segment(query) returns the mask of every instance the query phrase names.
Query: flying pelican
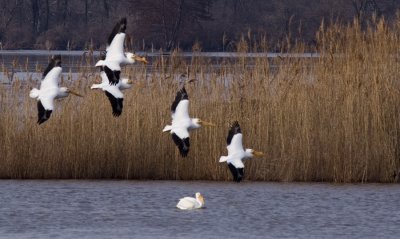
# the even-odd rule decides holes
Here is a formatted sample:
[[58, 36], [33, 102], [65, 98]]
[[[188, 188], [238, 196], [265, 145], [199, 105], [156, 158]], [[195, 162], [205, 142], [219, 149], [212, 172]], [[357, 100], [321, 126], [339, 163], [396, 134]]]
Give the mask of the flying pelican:
[[[100, 75], [103, 81], [99, 84], [93, 84], [90, 89], [102, 89], [105, 93], [109, 100], [111, 104], [114, 118], [115, 117], [117, 117], [121, 115], [123, 106], [123, 94], [121, 90], [128, 89], [132, 87], [132, 81], [128, 79], [124, 78], [123, 78], [116, 84], [110, 84], [107, 74], [108, 73], [106, 72], [111, 70], [105, 67], [101, 66], [100, 67]], [[106, 56], [102, 55], [102, 59]]]
[[126, 31], [127, 19], [123, 17], [115, 26], [108, 39], [108, 45], [106, 51], [106, 58], [101, 60], [97, 62], [95, 66], [104, 66], [110, 84], [116, 84], [119, 82], [121, 70], [121, 65], [126, 64], [132, 64], [136, 61], [140, 61], [146, 64], [148, 63], [145, 57], [141, 57], [130, 52], [124, 53], [124, 42], [126, 34], [125, 31]]
[[183, 86], [182, 89], [177, 92], [175, 99], [171, 106], [172, 116], [172, 125], [166, 125], [163, 130], [163, 132], [168, 132], [169, 130], [172, 135], [172, 139], [177, 146], [179, 150], [182, 157], [186, 157], [189, 151], [190, 144], [189, 139], [189, 130], [200, 128], [202, 125], [207, 126], [214, 126], [216, 125], [211, 123], [198, 119], [200, 118], [190, 118], [188, 110], [189, 104], [188, 94]]
[[30, 92], [29, 96], [38, 100], [37, 104], [38, 112], [38, 119], [37, 123], [41, 124], [48, 120], [51, 114], [54, 109], [54, 99], [66, 97], [71, 93], [71, 94], [82, 97], [83, 96], [65, 87], [58, 87], [58, 78], [62, 71], [61, 64], [61, 55], [57, 55], [52, 58], [48, 66], [44, 72], [39, 91], [37, 88], [33, 88]]
[[244, 165], [242, 160], [252, 158], [255, 156], [260, 157], [264, 155], [262, 152], [256, 151], [252, 149], [244, 149], [242, 142], [242, 135], [240, 126], [237, 120], [231, 126], [229, 132], [228, 131], [227, 144], [228, 156], [221, 156], [218, 162], [227, 162], [230, 170], [234, 178], [234, 181], [239, 182], [241, 181], [244, 175]]
[[204, 206], [205, 202], [204, 198], [198, 191], [195, 195], [196, 198], [191, 197], [187, 197], [181, 198], [176, 206], [178, 208], [184, 210], [198, 209]]

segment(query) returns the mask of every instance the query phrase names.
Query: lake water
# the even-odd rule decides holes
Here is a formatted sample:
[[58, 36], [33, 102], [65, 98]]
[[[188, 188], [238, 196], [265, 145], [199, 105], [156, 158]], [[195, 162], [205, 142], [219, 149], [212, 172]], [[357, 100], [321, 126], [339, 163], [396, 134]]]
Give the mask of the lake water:
[[[50, 51], [44, 50], [0, 50], [0, 83], [7, 83], [15, 79], [25, 79], [29, 78], [31, 74], [40, 73], [47, 67], [50, 57], [57, 54], [62, 55], [62, 62], [63, 72], [73, 73], [85, 71], [96, 71], [95, 64], [99, 59], [100, 51], [91, 52], [85, 51], [58, 51], [54, 50]], [[254, 66], [252, 60], [259, 58], [267, 58], [270, 60], [277, 58], [305, 58], [314, 60], [321, 56], [317, 53], [303, 53], [299, 54], [293, 53], [248, 53], [226, 52], [182, 52], [178, 54], [190, 64], [192, 57], [201, 57], [207, 59], [206, 66], [220, 69], [222, 61], [240, 58], [244, 57], [248, 59], [248, 67]], [[160, 67], [151, 63], [162, 56], [167, 58], [170, 57], [170, 53], [156, 52], [135, 52], [139, 55], [146, 56], [150, 63], [146, 67], [147, 72], [156, 72], [160, 71]], [[135, 65], [129, 65], [130, 68], [142, 67], [140, 63]], [[277, 68], [275, 64], [270, 64], [271, 69]]]
[[[130, 181], [40, 180], [0, 180], [0, 238], [222, 238], [400, 238], [400, 185], [382, 184], [351, 185], [248, 182], [241, 183], [192, 181], [188, 182], [172, 181]], [[182, 196], [192, 196], [196, 192], [202, 192], [206, 201], [205, 208], [192, 211], [181, 211], [174, 206]]]

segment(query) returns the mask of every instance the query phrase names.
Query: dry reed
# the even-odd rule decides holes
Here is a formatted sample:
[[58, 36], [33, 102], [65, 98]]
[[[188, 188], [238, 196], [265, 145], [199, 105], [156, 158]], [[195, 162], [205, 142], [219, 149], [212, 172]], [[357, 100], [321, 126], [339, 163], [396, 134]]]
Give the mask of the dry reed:
[[[226, 154], [225, 141], [229, 123], [239, 119], [244, 135], [244, 145], [265, 152], [265, 158], [246, 161], [246, 180], [291, 181], [371, 182], [396, 182], [400, 166], [399, 138], [400, 134], [399, 34], [400, 25], [389, 26], [382, 20], [376, 20], [364, 31], [357, 22], [347, 26], [336, 24], [326, 28], [323, 23], [317, 35], [319, 58], [247, 58], [227, 59], [218, 63], [220, 67], [213, 67], [209, 58], [194, 56], [188, 63], [177, 50], [170, 56], [161, 56], [151, 62], [155, 72], [148, 72], [146, 67], [125, 67], [124, 75], [146, 86], [125, 91], [124, 110], [120, 118], [113, 118], [108, 100], [101, 91], [89, 91], [89, 87], [99, 75], [82, 69], [82, 79], [75, 81], [63, 78], [62, 83], [87, 95], [82, 99], [72, 97], [56, 102], [56, 108], [48, 122], [40, 126], [36, 124], [36, 102], [28, 97], [29, 87], [38, 85], [37, 81], [14, 81], [10, 89], [0, 89], [0, 178], [68, 178], [226, 180], [232, 178], [225, 164], [218, 164], [218, 157]], [[219, 127], [198, 129], [191, 134], [191, 150], [187, 158], [181, 158], [169, 135], [161, 133], [162, 127], [170, 121], [170, 105], [179, 86], [181, 74], [198, 80], [186, 87], [191, 101], [190, 114], [216, 123]], [[239, 52], [246, 52], [250, 49], [265, 50], [267, 45], [264, 39], [256, 46], [252, 38], [252, 46], [243, 38], [237, 45]], [[290, 53], [303, 53], [308, 50], [300, 43], [290, 47]], [[200, 51], [201, 47], [197, 43], [194, 51]]]

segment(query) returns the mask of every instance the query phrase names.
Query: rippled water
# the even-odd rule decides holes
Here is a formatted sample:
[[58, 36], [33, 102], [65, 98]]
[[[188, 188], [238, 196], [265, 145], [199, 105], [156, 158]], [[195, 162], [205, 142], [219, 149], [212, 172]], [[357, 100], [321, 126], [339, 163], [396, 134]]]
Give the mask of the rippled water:
[[[240, 184], [228, 182], [208, 182], [144, 181], [30, 181], [4, 180], [0, 183], [0, 238], [222, 238], [400, 238], [400, 185], [345, 185], [323, 184], [265, 183], [245, 182]], [[195, 211], [182, 211], [174, 207], [181, 196], [191, 196], [199, 190], [206, 198], [206, 207]]]

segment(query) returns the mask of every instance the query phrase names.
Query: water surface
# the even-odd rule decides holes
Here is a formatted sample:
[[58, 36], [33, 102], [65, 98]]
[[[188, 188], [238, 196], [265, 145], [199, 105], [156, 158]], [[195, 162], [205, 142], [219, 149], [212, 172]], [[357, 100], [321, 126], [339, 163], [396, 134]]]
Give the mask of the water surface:
[[[400, 185], [384, 185], [379, 184], [357, 185], [313, 184], [244, 182], [239, 184], [231, 182], [214, 182], [194, 181], [190, 182], [168, 181], [113, 181], [55, 180], [51, 181], [33, 180], [1, 180], [0, 185], [0, 238], [223, 238], [397, 238], [400, 234]], [[206, 208], [192, 211], [182, 211], [174, 207], [181, 196], [192, 196], [196, 192], [202, 192], [206, 201]]]

